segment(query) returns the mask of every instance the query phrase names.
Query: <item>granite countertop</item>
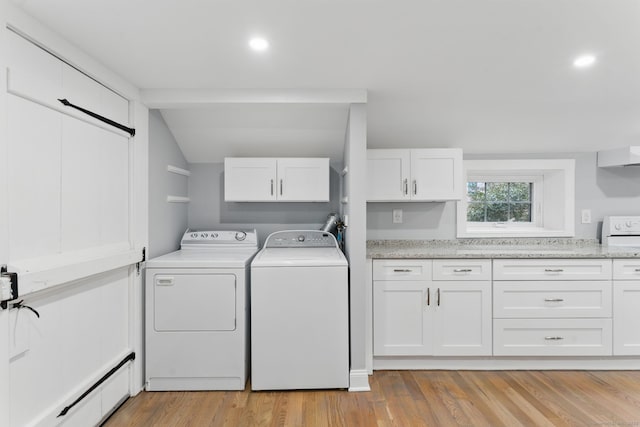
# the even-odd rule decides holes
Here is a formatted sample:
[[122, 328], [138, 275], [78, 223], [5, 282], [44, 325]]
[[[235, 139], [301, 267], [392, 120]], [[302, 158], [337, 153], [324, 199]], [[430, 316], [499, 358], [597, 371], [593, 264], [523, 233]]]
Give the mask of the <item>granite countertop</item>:
[[531, 238], [529, 239], [471, 239], [449, 240], [371, 240], [367, 241], [367, 258], [504, 258], [640, 258], [640, 247], [609, 247], [600, 245], [596, 239], [545, 238]]

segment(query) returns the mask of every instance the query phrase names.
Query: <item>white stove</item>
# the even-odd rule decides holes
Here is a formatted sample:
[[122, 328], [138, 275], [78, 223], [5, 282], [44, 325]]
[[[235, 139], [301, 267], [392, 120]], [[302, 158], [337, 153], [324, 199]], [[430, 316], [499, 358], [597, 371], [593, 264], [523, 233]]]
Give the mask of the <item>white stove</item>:
[[181, 249], [146, 262], [146, 387], [148, 391], [182, 390], [243, 390], [246, 383], [249, 363], [248, 316], [249, 273], [250, 263], [258, 249], [256, 230], [212, 231], [186, 231], [181, 242]]
[[640, 216], [605, 216], [603, 222], [601, 240], [602, 245], [611, 246], [621, 246], [640, 247]]

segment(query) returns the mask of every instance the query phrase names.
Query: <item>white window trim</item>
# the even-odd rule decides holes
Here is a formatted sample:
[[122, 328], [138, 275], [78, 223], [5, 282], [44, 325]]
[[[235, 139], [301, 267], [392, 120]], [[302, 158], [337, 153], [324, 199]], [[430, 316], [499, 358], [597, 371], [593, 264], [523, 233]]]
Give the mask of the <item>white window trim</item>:
[[457, 238], [489, 237], [571, 237], [575, 235], [575, 159], [518, 159], [516, 160], [464, 160], [464, 177], [465, 189], [467, 181], [523, 181], [534, 182], [534, 219], [533, 223], [489, 223], [467, 222], [467, 203], [466, 196], [457, 203]]

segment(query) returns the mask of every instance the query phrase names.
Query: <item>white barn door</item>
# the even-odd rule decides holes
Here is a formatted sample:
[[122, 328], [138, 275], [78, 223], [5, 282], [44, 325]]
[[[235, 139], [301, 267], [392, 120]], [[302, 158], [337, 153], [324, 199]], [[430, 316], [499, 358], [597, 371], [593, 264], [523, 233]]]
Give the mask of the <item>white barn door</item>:
[[[141, 284], [136, 264], [142, 259], [142, 249], [136, 241], [135, 219], [138, 186], [134, 179], [135, 139], [124, 131], [61, 103], [63, 99], [127, 126], [130, 122], [129, 101], [22, 36], [3, 28], [7, 62], [2, 117], [6, 117], [4, 137], [0, 141], [0, 201], [0, 264], [7, 264], [19, 277], [19, 300], [34, 310], [15, 307], [10, 300], [7, 309], [0, 312], [1, 343], [0, 350], [1, 397], [8, 393], [0, 407], [9, 417], [3, 419], [11, 426], [36, 425], [95, 425], [131, 393], [134, 376], [130, 359], [139, 341], [135, 334], [136, 290]], [[99, 381], [109, 370], [121, 365], [106, 381]], [[97, 387], [80, 400], [84, 393], [97, 383]]]

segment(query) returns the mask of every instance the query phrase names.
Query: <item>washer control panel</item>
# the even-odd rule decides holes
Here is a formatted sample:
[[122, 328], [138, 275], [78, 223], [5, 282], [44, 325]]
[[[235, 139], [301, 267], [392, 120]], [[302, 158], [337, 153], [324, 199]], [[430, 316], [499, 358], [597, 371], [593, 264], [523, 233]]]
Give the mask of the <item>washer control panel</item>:
[[312, 230], [287, 230], [273, 233], [267, 238], [264, 247], [273, 248], [293, 248], [298, 247], [302, 248], [319, 247], [337, 247], [337, 242], [334, 235], [328, 232]]
[[187, 230], [184, 234], [181, 243], [181, 247], [204, 247], [208, 245], [212, 246], [216, 245], [225, 246], [257, 246], [257, 235], [256, 230], [203, 230], [199, 231], [193, 230]]

